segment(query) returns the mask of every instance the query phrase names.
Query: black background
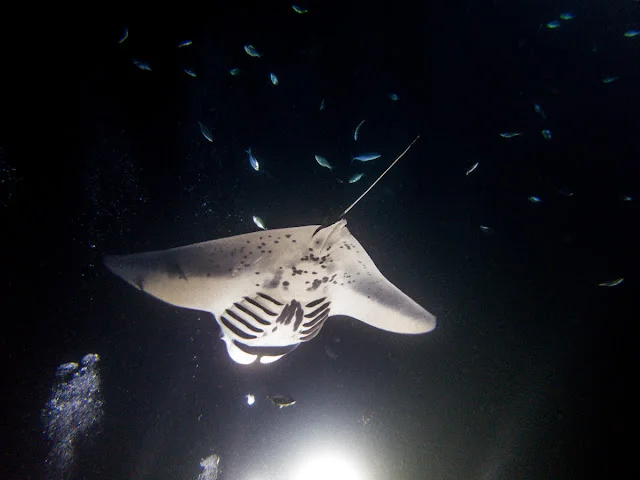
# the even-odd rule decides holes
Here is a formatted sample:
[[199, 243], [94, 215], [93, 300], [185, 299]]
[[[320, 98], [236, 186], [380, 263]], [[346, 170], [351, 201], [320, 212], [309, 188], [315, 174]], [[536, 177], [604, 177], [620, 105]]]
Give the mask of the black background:
[[[44, 478], [47, 445], [39, 416], [51, 390], [57, 365], [98, 352], [106, 412], [101, 434], [78, 448], [77, 461], [67, 478], [197, 478], [200, 459], [214, 451], [222, 457], [220, 478], [285, 478], [291, 461], [323, 442], [357, 453], [374, 479], [459, 478], [580, 478], [631, 471], [628, 436], [636, 424], [631, 393], [637, 362], [634, 331], [638, 285], [639, 115], [639, 40], [622, 34], [640, 26], [638, 4], [629, 2], [550, 2], [308, 2], [309, 14], [298, 15], [287, 2], [239, 2], [119, 8], [26, 10], [4, 18], [1, 159], [3, 410], [1, 476], [8, 479]], [[327, 323], [319, 337], [271, 366], [241, 367], [230, 362], [210, 314], [176, 309], [139, 294], [103, 268], [102, 255], [157, 249], [254, 231], [251, 215], [260, 215], [270, 228], [322, 223], [347, 207], [419, 133], [421, 137], [411, 151], [347, 217], [351, 230], [390, 280], [439, 318], [435, 332], [414, 338], [389, 334], [344, 317]], [[295, 407], [279, 411], [262, 399], [265, 393], [285, 393], [297, 399]], [[383, 158], [354, 167], [348, 161], [362, 151], [379, 151]], [[566, 9], [577, 16], [554, 31], [543, 27]], [[243, 151], [251, 146], [265, 171], [253, 172]], [[316, 152], [337, 166], [332, 173], [314, 162]], [[357, 170], [366, 174], [357, 184], [338, 183]], [[198, 120], [211, 127], [214, 143], [201, 137]], [[264, 56], [250, 59], [242, 49], [253, 43]], [[605, 289], [597, 284], [624, 276], [622, 285]], [[256, 393], [259, 403], [248, 409], [242, 395]], [[324, 353], [327, 345], [337, 346], [340, 356], [333, 361]], [[134, 67], [133, 57], [149, 63], [151, 73]], [[360, 141], [353, 142], [353, 129], [364, 118]], [[498, 135], [506, 130], [525, 133], [507, 141]], [[534, 103], [543, 106], [547, 120], [534, 112]], [[543, 127], [554, 132], [551, 141], [540, 136]], [[269, 71], [278, 74], [280, 85], [270, 84]], [[607, 85], [601, 79], [614, 74], [620, 79]], [[464, 173], [477, 161], [480, 167], [468, 177]], [[184, 39], [194, 40], [190, 47], [175, 48]], [[118, 44], [126, 26], [130, 38]]]

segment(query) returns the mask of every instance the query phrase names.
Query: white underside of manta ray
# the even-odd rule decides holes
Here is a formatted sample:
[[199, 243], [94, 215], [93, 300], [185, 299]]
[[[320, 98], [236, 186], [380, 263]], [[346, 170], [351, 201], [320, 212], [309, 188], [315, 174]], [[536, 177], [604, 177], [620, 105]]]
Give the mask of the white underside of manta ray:
[[435, 317], [410, 298], [383, 276], [362, 246], [348, 230], [344, 218], [328, 226], [314, 225], [263, 231], [223, 238], [172, 249], [121, 256], [107, 256], [104, 263], [112, 272], [140, 290], [175, 306], [211, 312], [219, 325], [230, 357], [237, 363], [250, 364], [258, 360], [262, 363], [274, 362], [317, 335], [327, 319], [333, 315], [346, 315], [383, 330], [407, 334], [421, 334], [435, 329]]

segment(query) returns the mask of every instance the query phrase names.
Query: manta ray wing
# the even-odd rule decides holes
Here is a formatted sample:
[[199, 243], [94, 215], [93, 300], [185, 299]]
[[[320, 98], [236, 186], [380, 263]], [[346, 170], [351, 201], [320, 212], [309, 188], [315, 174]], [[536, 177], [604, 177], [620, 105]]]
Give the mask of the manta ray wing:
[[336, 289], [332, 296], [333, 304], [332, 313], [338, 315], [344, 315], [352, 317], [377, 328], [397, 333], [408, 334], [419, 334], [428, 332], [434, 329], [436, 325], [436, 318], [383, 276], [365, 250], [353, 235], [344, 228], [345, 232], [340, 240], [339, 248], [345, 249], [348, 253], [344, 257], [342, 262], [344, 271], [348, 272], [340, 286], [344, 288]]
[[231, 358], [238, 363], [248, 364], [258, 360], [262, 363], [273, 362], [316, 336], [330, 315], [341, 314], [351, 316], [378, 328], [398, 333], [423, 333], [435, 328], [435, 318], [382, 276], [369, 256], [347, 229], [345, 219], [323, 228], [316, 225], [264, 231], [224, 238], [167, 250], [120, 256], [107, 256], [104, 263], [114, 273], [135, 287], [172, 305], [211, 312], [215, 317]]

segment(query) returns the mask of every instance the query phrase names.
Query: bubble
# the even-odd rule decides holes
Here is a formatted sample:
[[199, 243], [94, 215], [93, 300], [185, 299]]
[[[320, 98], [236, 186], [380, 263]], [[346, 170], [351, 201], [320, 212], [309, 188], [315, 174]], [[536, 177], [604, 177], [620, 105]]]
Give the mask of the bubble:
[[73, 362], [69, 362], [69, 363], [62, 364], [57, 368], [56, 372], [56, 376], [63, 378], [75, 372], [79, 367], [78, 363]]
[[100, 387], [100, 378], [97, 370], [98, 354], [89, 354], [81, 359], [82, 368], [75, 362], [61, 364], [56, 370], [56, 376], [55, 383], [52, 388], [50, 398], [41, 412], [41, 418], [44, 425], [44, 433], [51, 444], [51, 448], [45, 460], [48, 478], [64, 478], [74, 462], [75, 452], [75, 445], [80, 440], [88, 438], [97, 431], [103, 416], [103, 403]]
[[219, 468], [220, 458], [217, 454], [213, 454], [201, 460], [200, 465], [203, 469], [203, 472], [200, 473], [197, 480], [217, 480], [219, 472]]

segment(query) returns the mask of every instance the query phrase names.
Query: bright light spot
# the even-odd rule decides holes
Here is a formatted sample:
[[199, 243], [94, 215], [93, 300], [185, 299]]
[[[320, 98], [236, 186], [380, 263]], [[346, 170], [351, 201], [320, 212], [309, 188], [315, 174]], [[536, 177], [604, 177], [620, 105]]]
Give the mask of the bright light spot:
[[253, 395], [249, 394], [245, 395], [245, 396], [247, 400], [247, 404], [249, 405], [253, 405], [255, 401], [255, 397]]
[[294, 478], [296, 480], [324, 480], [328, 479], [335, 480], [365, 480], [363, 473], [352, 463], [335, 455], [324, 455], [308, 461], [299, 469]]

